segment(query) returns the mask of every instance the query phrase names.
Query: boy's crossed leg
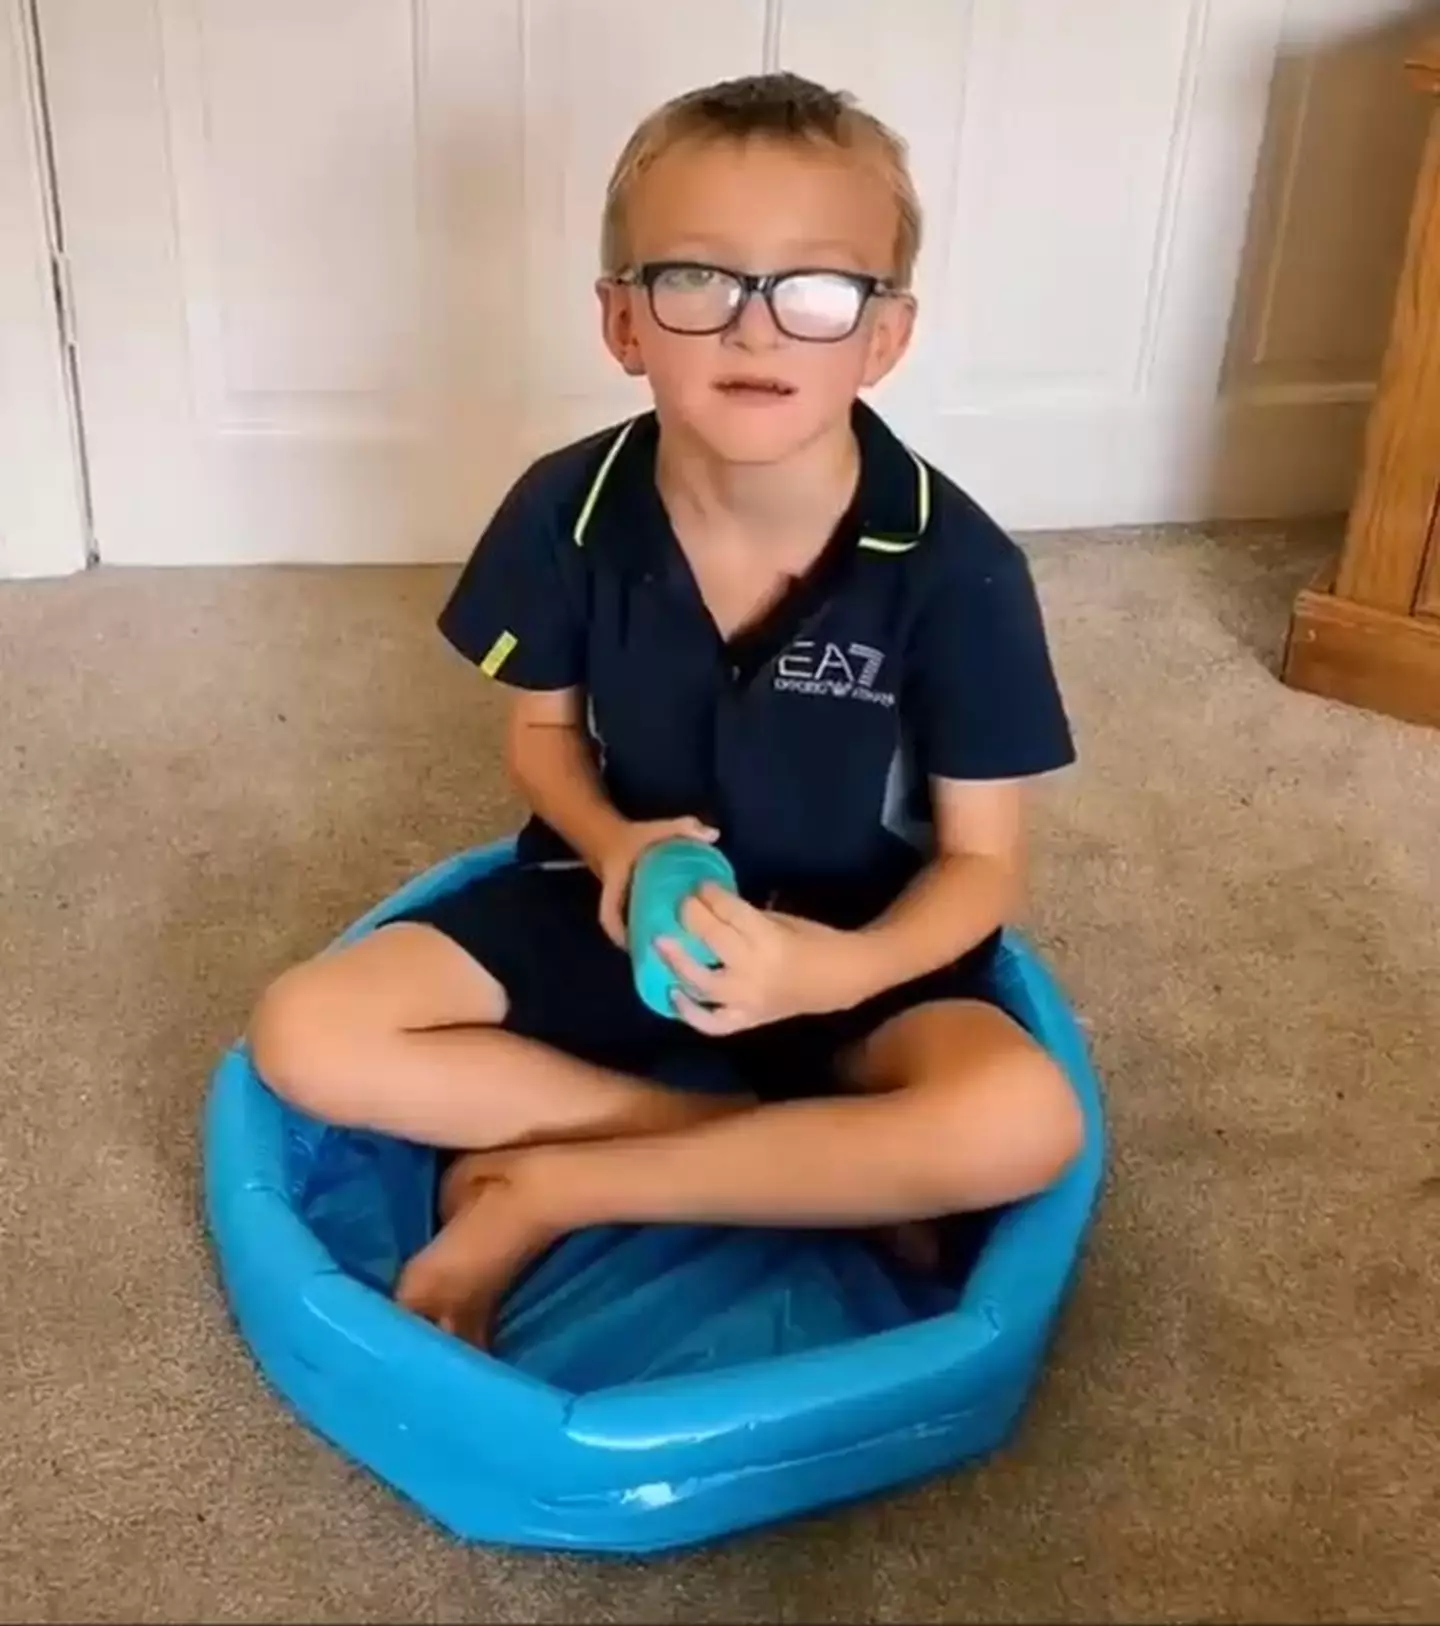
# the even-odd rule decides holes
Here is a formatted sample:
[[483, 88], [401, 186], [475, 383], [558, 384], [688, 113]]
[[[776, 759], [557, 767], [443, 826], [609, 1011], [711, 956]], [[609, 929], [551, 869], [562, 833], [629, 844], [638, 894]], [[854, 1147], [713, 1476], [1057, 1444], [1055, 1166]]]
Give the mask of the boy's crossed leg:
[[396, 1293], [401, 1302], [455, 1334], [483, 1343], [499, 1299], [526, 1263], [569, 1231], [601, 1223], [704, 1223], [807, 1228], [889, 1228], [1016, 1200], [1050, 1185], [1076, 1155], [1084, 1132], [1079, 1104], [1055, 1063], [1005, 1013], [980, 1002], [948, 999], [894, 1016], [846, 1057], [841, 1076], [853, 1095], [758, 1104], [751, 1098], [679, 1091], [607, 1070], [496, 1027], [507, 1011], [504, 990], [466, 952], [427, 926], [399, 922], [284, 974], [262, 998], [251, 1024], [249, 1046], [257, 1069], [276, 1092], [321, 1119], [467, 1153], [452, 1164], [441, 1187], [442, 1232], [405, 1267]]
[[524, 1266], [559, 1238], [578, 1228], [605, 1223], [695, 1223], [807, 1228], [890, 1228], [1015, 1201], [1051, 1185], [1077, 1155], [1083, 1138], [1083, 1116], [1069, 1083], [1048, 1056], [1002, 1012], [983, 1003], [956, 1000], [918, 1007], [894, 1018], [858, 1048], [849, 1071], [856, 1095], [769, 1103], [664, 1133], [470, 1155], [455, 1162], [446, 1181], [440, 1234], [404, 1269], [397, 1292], [401, 1302], [455, 1334], [483, 1344], [503, 1294]]
[[508, 999], [500, 983], [446, 936], [426, 925], [399, 921], [286, 972], [263, 994], [250, 1024], [249, 1047], [256, 1069], [275, 1092], [324, 1122], [383, 1133], [446, 1150], [510, 1147], [539, 1142], [650, 1133], [682, 1127], [751, 1105], [744, 1097], [678, 1091], [611, 1071], [499, 1028]]

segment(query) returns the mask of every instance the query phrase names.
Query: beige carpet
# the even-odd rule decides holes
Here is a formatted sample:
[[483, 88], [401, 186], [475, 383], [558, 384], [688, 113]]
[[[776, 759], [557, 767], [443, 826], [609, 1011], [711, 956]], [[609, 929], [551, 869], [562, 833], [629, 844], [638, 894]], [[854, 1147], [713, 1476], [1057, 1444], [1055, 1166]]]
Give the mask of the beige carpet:
[[449, 571], [141, 573], [0, 588], [0, 1614], [6, 1621], [1419, 1621], [1440, 1619], [1440, 1311], [1440, 737], [1288, 692], [1272, 676], [1289, 601], [1328, 541], [1251, 529], [1225, 535], [1042, 538], [1033, 550], [1084, 759], [1040, 801], [1034, 926], [1084, 1010], [1113, 1102], [1114, 1175], [1089, 1266], [1028, 1425], [1010, 1454], [981, 1471], [703, 1555], [632, 1566], [457, 1549], [292, 1423], [262, 1388], [227, 1322], [197, 1217], [196, 1121], [208, 1069], [264, 980], [434, 857], [505, 829], [517, 814], [497, 767], [497, 700], [430, 631]]

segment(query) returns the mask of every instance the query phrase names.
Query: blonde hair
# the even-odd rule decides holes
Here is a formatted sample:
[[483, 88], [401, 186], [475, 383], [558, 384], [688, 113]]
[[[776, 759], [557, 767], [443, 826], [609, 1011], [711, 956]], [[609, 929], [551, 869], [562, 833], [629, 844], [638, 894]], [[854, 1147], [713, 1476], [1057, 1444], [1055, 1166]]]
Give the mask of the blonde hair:
[[909, 169], [906, 142], [885, 124], [859, 107], [850, 93], [835, 91], [791, 73], [769, 73], [719, 82], [677, 96], [646, 117], [630, 136], [617, 161], [607, 188], [602, 222], [601, 259], [603, 274], [614, 277], [628, 265], [627, 210], [643, 172], [668, 150], [685, 141], [768, 139], [785, 143], [821, 145], [856, 154], [873, 165], [890, 187], [898, 212], [892, 281], [902, 290], [910, 284], [921, 241], [922, 211]]

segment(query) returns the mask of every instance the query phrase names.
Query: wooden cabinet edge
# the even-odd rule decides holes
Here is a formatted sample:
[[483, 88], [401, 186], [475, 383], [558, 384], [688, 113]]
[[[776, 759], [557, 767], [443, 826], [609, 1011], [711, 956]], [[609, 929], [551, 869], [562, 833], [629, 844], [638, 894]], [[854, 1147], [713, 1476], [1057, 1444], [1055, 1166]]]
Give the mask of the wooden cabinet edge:
[[[1440, 112], [1438, 108], [1413, 209], [1409, 246], [1394, 316], [1386, 372], [1366, 436], [1366, 461], [1359, 478], [1343, 546], [1337, 559], [1296, 598], [1279, 673], [1285, 685], [1411, 722], [1440, 727], [1440, 619], [1414, 612], [1427, 606], [1437, 574], [1434, 497], [1429, 497], [1423, 539], [1395, 548], [1396, 532], [1381, 546], [1387, 496], [1379, 480], [1393, 477], [1394, 402], [1384, 400], [1383, 382], [1406, 393], [1420, 381], [1414, 370], [1422, 361], [1434, 366], [1435, 356], [1400, 355], [1399, 345], [1422, 338], [1412, 330], [1430, 322], [1430, 341], [1440, 329], [1440, 311], [1414, 309], [1421, 287], [1435, 301], [1436, 271], [1420, 263], [1420, 255], [1437, 253], [1433, 212], [1440, 208]], [[1440, 97], [1440, 35], [1435, 35], [1405, 65], [1412, 81]], [[1398, 330], [1403, 319], [1411, 330], [1403, 342]], [[1346, 594], [1363, 589], [1369, 603]]]

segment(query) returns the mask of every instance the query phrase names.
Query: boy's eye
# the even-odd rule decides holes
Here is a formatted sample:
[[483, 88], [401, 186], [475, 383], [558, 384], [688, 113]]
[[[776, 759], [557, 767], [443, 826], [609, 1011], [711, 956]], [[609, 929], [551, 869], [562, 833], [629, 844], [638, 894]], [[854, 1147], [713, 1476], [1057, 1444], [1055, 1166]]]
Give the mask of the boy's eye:
[[680, 292], [699, 292], [711, 289], [728, 281], [726, 274], [711, 267], [695, 265], [666, 268], [658, 280], [661, 286]]

